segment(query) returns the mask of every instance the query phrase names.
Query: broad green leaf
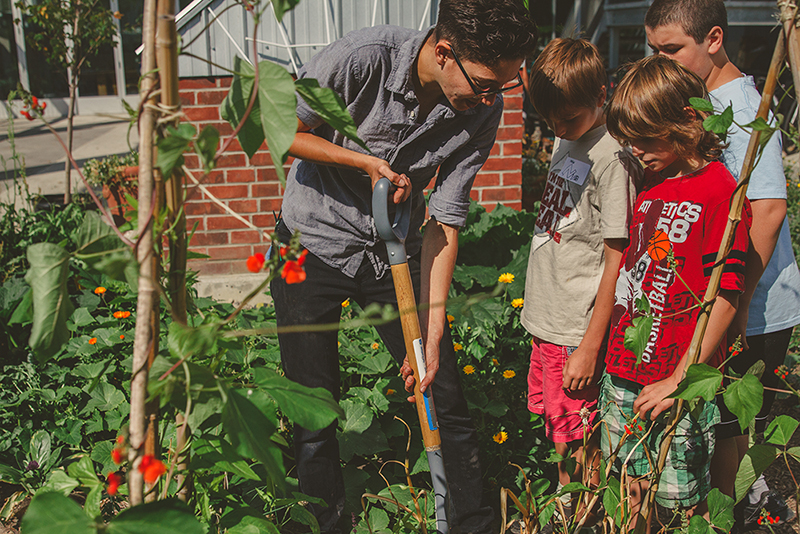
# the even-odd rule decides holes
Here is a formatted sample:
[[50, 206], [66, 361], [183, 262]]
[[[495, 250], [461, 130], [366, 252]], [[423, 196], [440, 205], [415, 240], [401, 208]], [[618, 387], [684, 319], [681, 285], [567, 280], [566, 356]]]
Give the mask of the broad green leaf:
[[483, 411], [494, 417], [503, 417], [508, 411], [508, 406], [502, 402], [496, 399], [491, 399], [483, 409]]
[[117, 280], [127, 282], [135, 292], [138, 282], [138, 278], [139, 266], [130, 249], [126, 249], [119, 250], [105, 254], [96, 258], [90, 265], [95, 270], [102, 273], [111, 278]]
[[706, 112], [713, 112], [714, 110], [712, 103], [708, 100], [696, 97], [691, 97], [689, 100], [691, 106], [695, 109], [699, 111]]
[[793, 457], [793, 458], [799, 462], [800, 462], [800, 447], [794, 447], [787, 449], [786, 453]]
[[97, 410], [104, 412], [112, 410], [125, 402], [125, 395], [111, 384], [104, 382], [100, 382], [97, 386], [91, 393], [91, 397], [83, 411], [85, 413]]
[[642, 293], [640, 297], [635, 301], [635, 306], [637, 311], [641, 314], [649, 314], [651, 309], [650, 303], [648, 298], [645, 293]]
[[747, 373], [739, 380], [733, 381], [726, 389], [723, 396], [726, 405], [737, 418], [742, 431], [746, 430], [761, 408], [763, 397], [763, 386], [759, 380], [754, 374]]
[[538, 497], [544, 494], [549, 487], [551, 483], [546, 479], [540, 478], [532, 481], [530, 489], [532, 497]]
[[753, 130], [760, 131], [770, 130], [771, 128], [767, 122], [763, 117], [757, 117], [756, 119], [744, 125], [745, 128], [748, 128]]
[[214, 158], [219, 144], [219, 133], [217, 129], [211, 126], [205, 126], [195, 142], [196, 151], [200, 159], [201, 165], [206, 173], [210, 172], [215, 166]]
[[364, 375], [383, 375], [389, 368], [393, 360], [389, 353], [381, 351], [369, 354], [362, 360], [358, 364], [358, 373]]
[[422, 449], [419, 456], [412, 469], [410, 474], [413, 475], [422, 472], [430, 472], [430, 468], [428, 459], [428, 455], [426, 450]]
[[701, 515], [693, 515], [689, 521], [688, 534], [716, 534], [715, 530], [712, 527], [705, 518]]
[[712, 525], [719, 528], [724, 532], [729, 532], [733, 526], [734, 522], [734, 516], [733, 511], [734, 503], [732, 498], [724, 494], [717, 488], [713, 488], [710, 492], [707, 499], [710, 521]]
[[33, 322], [29, 344], [40, 362], [46, 361], [56, 354], [70, 337], [66, 322], [74, 310], [67, 289], [67, 280], [69, 273], [69, 255], [64, 248], [48, 243], [36, 243], [27, 248], [27, 258], [31, 267], [25, 277], [33, 292]]
[[1, 481], [13, 484], [18, 484], [23, 477], [23, 473], [19, 470], [3, 464], [0, 464], [0, 481]]
[[735, 479], [735, 492], [737, 504], [746, 495], [749, 489], [755, 481], [774, 460], [779, 454], [779, 450], [773, 445], [756, 444], [749, 449], [743, 458]]
[[540, 527], [544, 527], [551, 519], [555, 513], [556, 509], [556, 505], [555, 501], [552, 501], [543, 508], [539, 513], [538, 520]]
[[347, 463], [355, 455], [370, 456], [378, 454], [390, 449], [386, 436], [377, 420], [375, 421], [363, 432], [337, 432], [337, 438], [339, 443], [341, 459]]
[[304, 507], [300, 505], [291, 506], [290, 515], [293, 520], [305, 525], [309, 526], [313, 534], [320, 534], [320, 527], [314, 515]]
[[73, 234], [73, 239], [77, 247], [76, 256], [85, 261], [92, 267], [99, 261], [104, 253], [116, 250], [129, 250], [109, 225], [103, 220], [98, 212], [87, 211], [80, 226]]
[[108, 534], [163, 534], [205, 534], [206, 529], [195, 517], [191, 509], [176, 499], [170, 499], [147, 503], [123, 510], [107, 524], [106, 530]]
[[261, 123], [274, 166], [281, 183], [285, 186], [285, 176], [283, 165], [286, 161], [289, 148], [294, 141], [297, 128], [296, 103], [295, 87], [293, 79], [286, 69], [279, 65], [270, 61], [261, 61], [259, 65], [259, 76], [258, 91], [259, 111], [261, 115]]
[[[235, 74], [229, 91], [220, 108], [221, 117], [228, 122], [235, 130], [241, 121], [247, 108], [254, 84], [254, 71], [252, 66], [237, 56], [234, 60], [234, 68]], [[264, 131], [261, 125], [261, 119], [257, 97], [253, 107], [237, 136], [242, 148], [249, 158], [253, 157], [265, 140]]]
[[300, 0], [273, 0], [271, 1], [276, 19], [280, 23], [283, 17], [286, 12], [291, 10], [298, 4]]
[[57, 492], [45, 492], [38, 494], [32, 499], [28, 508], [22, 519], [21, 530], [24, 534], [51, 534], [55, 533], [84, 534], [96, 534], [92, 520], [85, 514], [79, 505], [69, 498]]
[[229, 472], [237, 475], [249, 480], [260, 480], [260, 478], [247, 463], [246, 461], [238, 459], [238, 455], [232, 445], [220, 437], [207, 436], [206, 438], [201, 438], [193, 440], [192, 445], [193, 452], [192, 456], [193, 468], [198, 469], [202, 468], [208, 465], [213, 465], [216, 469]]
[[37, 463], [40, 468], [43, 468], [48, 462], [50, 458], [52, 449], [51, 444], [51, 438], [49, 433], [43, 430], [36, 431], [31, 438], [29, 452], [31, 460]]
[[620, 507], [620, 481], [613, 477], [608, 479], [608, 485], [606, 489], [603, 493], [603, 505], [606, 511], [606, 513], [611, 514], [617, 527], [620, 527], [622, 511]]
[[340, 402], [341, 407], [344, 411], [346, 418], [342, 424], [342, 432], [362, 433], [371, 425], [373, 418], [373, 413], [366, 404], [347, 399]]
[[497, 268], [493, 267], [476, 265], [472, 266], [459, 265], [454, 271], [453, 279], [464, 287], [464, 289], [469, 290], [475, 281], [480, 286], [484, 288], [492, 288], [497, 284], [498, 272]]
[[227, 534], [281, 534], [274, 524], [260, 517], [248, 516], [244, 516], [236, 525], [226, 530]]
[[106, 474], [117, 469], [111, 457], [111, 452], [115, 445], [109, 441], [99, 441], [94, 446], [91, 453], [91, 459], [101, 465], [99, 473]]
[[105, 489], [103, 484], [100, 484], [92, 486], [86, 497], [84, 504], [84, 511], [87, 516], [93, 519], [101, 517], [101, 503]]
[[258, 367], [253, 370], [254, 380], [258, 386], [275, 400], [283, 413], [292, 421], [309, 430], [313, 431], [323, 429], [333, 422], [338, 417], [344, 417], [344, 412], [336, 402], [330, 392], [322, 388], [311, 388], [301, 385], [266, 368]]
[[227, 399], [222, 411], [222, 422], [226, 432], [238, 454], [247, 458], [255, 458], [263, 464], [275, 484], [279, 486], [283, 486], [285, 473], [280, 449], [273, 443], [271, 439], [277, 428], [273, 422], [247, 398], [247, 390], [229, 389], [227, 393]]
[[728, 106], [720, 115], [711, 115], [706, 118], [703, 123], [703, 127], [708, 131], [712, 131], [716, 134], [724, 141], [733, 121], [733, 114], [732, 107]]
[[78, 480], [82, 485], [87, 487], [102, 486], [103, 484], [97, 477], [92, 460], [89, 456], [83, 456], [79, 461], [73, 463], [68, 466], [68, 472], [70, 476]]
[[220, 325], [215, 323], [209, 324], [203, 324], [197, 327], [191, 327], [174, 321], [169, 324], [168, 341], [168, 345], [170, 352], [174, 358], [180, 359], [192, 356], [207, 356], [215, 353], [217, 337]]
[[33, 318], [33, 292], [30, 288], [25, 294], [22, 300], [15, 309], [8, 322], [9, 325], [17, 324], [21, 324], [23, 325], [32, 322]]
[[46, 482], [37, 493], [50, 492], [57, 492], [67, 497], [71, 494], [72, 491], [80, 485], [79, 481], [71, 477], [62, 469], [56, 469], [51, 472]]
[[800, 423], [795, 419], [787, 415], [779, 415], [769, 425], [764, 434], [767, 443], [782, 446], [786, 446]]
[[183, 154], [187, 149], [196, 133], [196, 129], [192, 124], [184, 122], [180, 124], [177, 129], [171, 126], [167, 128], [165, 137], [158, 140], [157, 145], [158, 149], [157, 164], [162, 174], [166, 178], [171, 177], [176, 168], [180, 168], [183, 163]]
[[86, 326], [95, 322], [95, 320], [88, 311], [84, 308], [77, 308], [71, 316], [71, 320], [77, 327]]
[[557, 493], [558, 497], [562, 496], [568, 493], [585, 492], [591, 492], [591, 490], [583, 484], [579, 482], [571, 482], [562, 487], [561, 491]]
[[678, 399], [691, 400], [700, 397], [707, 401], [711, 401], [714, 397], [722, 381], [722, 374], [719, 370], [701, 363], [692, 365], [687, 369], [685, 378], [679, 383], [678, 388], [669, 397]]
[[653, 321], [653, 317], [648, 315], [643, 316], [634, 317], [631, 325], [626, 328], [623, 343], [624, 347], [634, 353], [637, 358], [637, 366], [641, 363], [642, 357], [645, 349], [652, 329]]
[[346, 107], [345, 103], [333, 89], [320, 87], [317, 79], [303, 78], [294, 82], [297, 92], [311, 109], [319, 115], [325, 122], [369, 152], [372, 153], [367, 146], [358, 136], [357, 128]]

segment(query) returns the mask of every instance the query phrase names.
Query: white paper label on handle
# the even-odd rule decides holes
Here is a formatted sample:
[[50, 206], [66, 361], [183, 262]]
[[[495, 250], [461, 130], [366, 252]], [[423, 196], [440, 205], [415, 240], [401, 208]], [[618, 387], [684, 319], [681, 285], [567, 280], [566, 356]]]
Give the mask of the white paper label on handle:
[[419, 378], [420, 382], [425, 379], [426, 373], [426, 364], [423, 347], [423, 343], [421, 338], [416, 338], [412, 343], [414, 351], [418, 369], [420, 376]]

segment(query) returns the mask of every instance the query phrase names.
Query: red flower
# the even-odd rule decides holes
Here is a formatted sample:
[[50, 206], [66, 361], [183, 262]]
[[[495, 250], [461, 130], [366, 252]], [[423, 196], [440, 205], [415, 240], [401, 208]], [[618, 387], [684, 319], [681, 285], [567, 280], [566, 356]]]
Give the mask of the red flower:
[[112, 496], [116, 495], [119, 486], [122, 482], [121, 476], [116, 473], [112, 472], [107, 474], [108, 486], [108, 494]]
[[27, 110], [23, 110], [19, 113], [21, 113], [21, 115], [28, 119], [30, 121], [34, 120], [35, 118], [34, 116], [30, 115], [30, 114]]
[[282, 278], [284, 278], [287, 284], [302, 283], [306, 278], [306, 274], [302, 266], [304, 264], [308, 250], [304, 250], [299, 256], [297, 260], [287, 260], [284, 265], [281, 274]]
[[638, 424], [638, 429], [639, 431], [643, 431], [644, 429], [642, 425], [640, 424]]
[[265, 263], [265, 255], [261, 253], [257, 253], [247, 258], [247, 269], [252, 272], [256, 273], [260, 271], [263, 267]]
[[39, 107], [38, 100], [36, 96], [32, 96], [32, 108], [34, 108], [34, 109]]
[[47, 103], [45, 102], [41, 102], [41, 106], [40, 108], [42, 112], [44, 111], [47, 105]]
[[138, 469], [144, 475], [144, 479], [147, 484], [152, 484], [156, 482], [160, 476], [166, 473], [166, 467], [162, 462], [151, 455], [144, 455]]
[[632, 430], [627, 426], [629, 425], [625, 425], [624, 428], [625, 431], [627, 435], [628, 435], [632, 434]]
[[283, 245], [279, 248], [279, 254], [281, 258], [285, 258], [286, 257], [289, 250], [289, 249], [287, 246]]
[[123, 444], [125, 440], [125, 436], [121, 434], [116, 438], [116, 443], [119, 444]]
[[118, 465], [122, 463], [123, 459], [122, 455], [123, 451], [121, 449], [115, 448], [111, 450], [111, 456], [114, 463]]

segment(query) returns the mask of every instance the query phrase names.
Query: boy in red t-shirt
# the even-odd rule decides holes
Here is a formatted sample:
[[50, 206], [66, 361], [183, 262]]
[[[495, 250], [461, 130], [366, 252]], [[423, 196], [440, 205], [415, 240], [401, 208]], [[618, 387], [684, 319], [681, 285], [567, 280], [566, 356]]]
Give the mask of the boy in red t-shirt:
[[[731, 197], [737, 182], [718, 160], [722, 147], [715, 135], [702, 129], [703, 115], [690, 107], [690, 97], [708, 97], [702, 79], [678, 63], [661, 55], [638, 61], [625, 76], [611, 100], [607, 114], [608, 131], [621, 143], [628, 145], [647, 168], [643, 188], [636, 201], [630, 232], [630, 245], [625, 249], [617, 285], [605, 371], [601, 387], [601, 448], [607, 458], [625, 434], [634, 434], [624, 442], [614, 466], [618, 471], [627, 459], [632, 512], [635, 522], [657, 458], [665, 427], [664, 418], [674, 401], [670, 396], [684, 376], [687, 354], [699, 313], [698, 299], [704, 296], [727, 222]], [[710, 489], [709, 466], [714, 447], [714, 425], [720, 417], [714, 403], [705, 403], [698, 418], [687, 412], [680, 421], [655, 498], [667, 508], [690, 508], [692, 513], [706, 513], [705, 500]], [[725, 333], [735, 315], [739, 294], [744, 288], [744, 262], [748, 244], [747, 231], [750, 219], [749, 204], [736, 231], [733, 247], [726, 260], [719, 295], [712, 308], [698, 361], [714, 366], [722, 364]], [[641, 360], [624, 346], [625, 331], [635, 317], [643, 315], [635, 301], [646, 298], [654, 321]]]

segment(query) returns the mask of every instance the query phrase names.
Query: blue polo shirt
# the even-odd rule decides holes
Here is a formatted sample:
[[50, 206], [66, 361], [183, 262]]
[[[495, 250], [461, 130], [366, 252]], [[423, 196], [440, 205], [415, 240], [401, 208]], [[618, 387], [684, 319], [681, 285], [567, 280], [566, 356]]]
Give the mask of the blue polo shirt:
[[[465, 111], [456, 111], [443, 96], [423, 122], [419, 120], [419, 105], [411, 78], [416, 58], [429, 33], [393, 26], [378, 26], [353, 32], [323, 49], [298, 71], [298, 77], [316, 78], [321, 86], [332, 88], [344, 101], [358, 128], [358, 134], [376, 157], [386, 160], [395, 173], [408, 175], [412, 183], [412, 209], [411, 230], [406, 243], [407, 254], [413, 257], [421, 248], [420, 228], [425, 218], [425, 200], [422, 193], [433, 177], [437, 177], [428, 205], [429, 215], [444, 224], [460, 228], [465, 224], [469, 206], [470, 190], [475, 176], [488, 157], [502, 116], [503, 102], [499, 94], [492, 106], [481, 105]], [[283, 220], [289, 229], [301, 231], [301, 244], [327, 264], [353, 278], [366, 256], [372, 264], [379, 279], [388, 269], [385, 247], [380, 241], [371, 214], [371, 182], [367, 173], [322, 165], [296, 159], [288, 175], [282, 210]], [[345, 148], [364, 153], [363, 149], [326, 124], [302, 99], [298, 98], [297, 117], [317, 135]]]

